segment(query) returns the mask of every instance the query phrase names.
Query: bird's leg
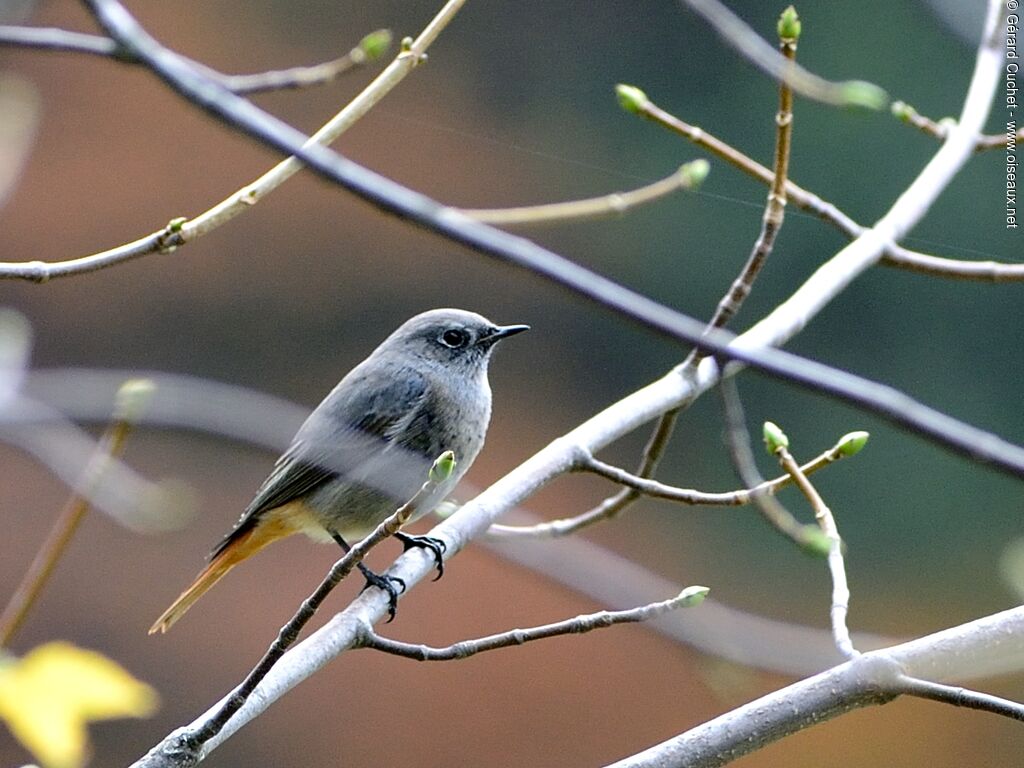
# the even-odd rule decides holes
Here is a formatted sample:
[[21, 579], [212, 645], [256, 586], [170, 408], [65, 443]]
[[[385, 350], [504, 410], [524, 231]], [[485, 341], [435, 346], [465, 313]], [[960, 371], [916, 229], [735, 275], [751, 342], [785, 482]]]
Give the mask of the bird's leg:
[[433, 556], [437, 573], [434, 581], [440, 579], [444, 572], [444, 565], [443, 554], [446, 550], [447, 546], [446, 542], [436, 537], [410, 535], [399, 531], [393, 535], [403, 543], [405, 552], [414, 547], [429, 549]]
[[[405, 581], [399, 577], [379, 575], [373, 571], [360, 561], [357, 566], [367, 582], [363, 589], [375, 586], [388, 594], [388, 605], [389, 623], [394, 620], [396, 614], [398, 594], [405, 591], [406, 587]], [[352, 547], [336, 532], [332, 532], [331, 536], [347, 554]]]

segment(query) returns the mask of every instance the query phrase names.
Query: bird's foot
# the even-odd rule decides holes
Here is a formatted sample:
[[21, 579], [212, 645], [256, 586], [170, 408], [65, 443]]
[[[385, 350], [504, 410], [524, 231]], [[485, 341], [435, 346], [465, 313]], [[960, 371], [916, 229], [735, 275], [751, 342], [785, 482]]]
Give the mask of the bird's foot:
[[379, 575], [360, 562], [358, 567], [366, 581], [364, 590], [370, 587], [376, 587], [384, 591], [388, 596], [388, 612], [389, 616], [388, 623], [394, 620], [397, 608], [398, 595], [406, 589], [405, 581], [398, 577], [383, 575]]
[[437, 571], [437, 574], [433, 581], [436, 581], [442, 577], [444, 572], [444, 565], [443, 554], [447, 548], [447, 543], [437, 537], [423, 536], [415, 536], [407, 534], [398, 531], [395, 535], [403, 544], [405, 552], [415, 547], [428, 549], [432, 553]]

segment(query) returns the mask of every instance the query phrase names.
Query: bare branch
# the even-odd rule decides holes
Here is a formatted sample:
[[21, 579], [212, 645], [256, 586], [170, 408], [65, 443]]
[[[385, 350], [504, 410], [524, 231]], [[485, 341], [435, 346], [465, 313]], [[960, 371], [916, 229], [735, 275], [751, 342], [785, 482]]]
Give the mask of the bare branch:
[[[610, 768], [708, 768], [720, 766], [793, 733], [858, 708], [887, 702], [902, 694], [923, 695], [929, 692], [927, 683], [920, 686], [909, 684], [905, 677], [927, 676], [935, 679], [976, 678], [1020, 668], [1024, 661], [1024, 644], [1005, 640], [1024, 638], [1024, 608], [1016, 608], [898, 645], [867, 653], [820, 674], [771, 693], [697, 727], [613, 764]], [[999, 701], [992, 701], [990, 711], [999, 711]], [[964, 701], [978, 702], [976, 697], [965, 696]]]
[[[892, 102], [890, 109], [893, 115], [899, 120], [916, 128], [924, 134], [941, 141], [945, 140], [948, 135], [950, 129], [955, 123], [954, 118], [947, 118], [937, 121], [919, 113], [913, 106], [901, 101]], [[1008, 147], [1011, 135], [1019, 142], [1024, 136], [1024, 128], [1019, 128], [1015, 134], [1008, 133], [992, 135], [982, 135], [978, 137], [975, 147], [976, 152]]]
[[253, 74], [241, 75], [220, 75], [221, 82], [232, 92], [238, 94], [249, 94], [261, 92], [303, 88], [330, 83], [341, 75], [355, 70], [365, 64], [380, 58], [390, 46], [392, 36], [390, 30], [380, 29], [366, 35], [357, 46], [341, 57], [328, 61], [308, 66], [299, 66]]
[[[827, 560], [832, 582], [832, 600], [830, 614], [832, 630], [837, 648], [847, 658], [853, 658], [859, 655], [852, 642], [846, 620], [849, 608], [850, 594], [846, 576], [842, 541], [832, 512], [821, 496], [788, 450], [788, 440], [775, 441], [774, 448], [769, 443], [769, 448], [792, 478], [812, 507], [819, 525], [830, 543]], [[770, 425], [770, 422], [766, 427], [766, 435]]]
[[[724, 506], [738, 506], [750, 503], [756, 494], [773, 494], [792, 483], [792, 477], [788, 474], [761, 483], [755, 487], [725, 492], [706, 492], [667, 485], [626, 471], [597, 459], [587, 451], [581, 451], [576, 464], [576, 469], [594, 473], [609, 479], [643, 495], [693, 505]], [[557, 538], [576, 532], [610, 516], [599, 517], [589, 511], [578, 516], [542, 522], [527, 526], [495, 524], [488, 529], [488, 537], [495, 539]], [[846, 442], [846, 437], [831, 448], [800, 467], [807, 474], [811, 474], [849, 455], [845, 450]]]
[[0, 25], [0, 45], [52, 51], [81, 53], [117, 59], [124, 61], [133, 61], [130, 53], [121, 47], [112, 38], [61, 29], [10, 25]]
[[[742, 482], [750, 487], [764, 486], [765, 482], [758, 471], [751, 447], [751, 441], [742, 405], [735, 382], [731, 377], [720, 382], [719, 393], [722, 401], [726, 427], [725, 432], [733, 465]], [[755, 493], [751, 499], [767, 522], [781, 534], [795, 543], [802, 549], [812, 554], [826, 555], [830, 542], [822, 542], [817, 530], [812, 526], [802, 525], [777, 499], [766, 493]]]
[[898, 680], [904, 694], [961, 707], [989, 712], [1020, 721], [1024, 721], [1024, 704], [992, 695], [960, 687], [941, 684], [902, 675]]
[[890, 99], [883, 89], [873, 84], [862, 81], [830, 82], [815, 75], [785, 58], [719, 0], [682, 0], [683, 4], [701, 16], [725, 41], [737, 53], [776, 80], [787, 84], [796, 92], [810, 99], [833, 105], [851, 105], [879, 109]]
[[706, 161], [699, 160], [684, 165], [670, 176], [643, 187], [628, 191], [583, 200], [525, 207], [490, 209], [457, 209], [464, 215], [477, 221], [496, 226], [532, 225], [557, 223], [574, 220], [584, 220], [623, 215], [634, 208], [660, 199], [676, 191], [697, 189], [709, 171]]
[[57, 410], [20, 394], [8, 402], [0, 412], [0, 441], [25, 452], [53, 473], [69, 487], [87, 497], [90, 504], [129, 529], [145, 532], [167, 531], [178, 528], [189, 515], [192, 506], [183, 488], [172, 483], [149, 481], [118, 460], [110, 458], [100, 482], [93, 483], [91, 488], [83, 490], [80, 485], [85, 469], [99, 448], [92, 437]]
[[[724, 492], [705, 492], [668, 485], [632, 474], [622, 469], [598, 460], [587, 452], [583, 452], [578, 461], [578, 469], [594, 473], [641, 492], [645, 495], [691, 505], [724, 506], [739, 506], [751, 503], [753, 495], [762, 494], [773, 495], [783, 488], [796, 482], [791, 473], [763, 482], [751, 488]], [[842, 458], [845, 454], [841, 452], [842, 442], [835, 446], [799, 468], [806, 474], [810, 474]]]
[[162, 229], [135, 241], [111, 249], [86, 256], [58, 262], [33, 261], [27, 262], [0, 262], [0, 279], [22, 279], [38, 283], [44, 283], [51, 279], [83, 274], [119, 264], [146, 255], [156, 253], [171, 253], [176, 249], [181, 225], [185, 220], [180, 218], [172, 221]]
[[[738, 312], [751, 292], [756, 279], [773, 249], [775, 240], [784, 220], [784, 215], [793, 118], [793, 93], [788, 83], [782, 81], [779, 88], [779, 106], [776, 115], [776, 140], [772, 176], [760, 232], [748, 258], [742, 269], [718, 304], [709, 323], [710, 328], [725, 327]], [[794, 9], [791, 5], [780, 19], [780, 50], [787, 61], [794, 62], [801, 25]], [[693, 350], [684, 363], [684, 369], [695, 368], [705, 354], [698, 348]], [[782, 23], [788, 17], [786, 34], [782, 34]]]
[[[944, 278], [992, 282], [1024, 281], [1024, 264], [1008, 264], [991, 261], [975, 262], [943, 258], [907, 249], [892, 242], [885, 245], [881, 264]], [[628, 110], [651, 120], [676, 133], [766, 185], [771, 185], [774, 175], [772, 171], [704, 129], [688, 124], [651, 102], [641, 90], [635, 89], [636, 93], [634, 106]], [[818, 217], [852, 239], [861, 237], [867, 230], [831, 203], [791, 181], [787, 180], [785, 187], [787, 199], [799, 208]], [[988, 141], [987, 136], [976, 141]]]
[[[223, 74], [191, 59], [191, 63], [209, 77], [236, 94], [249, 94], [268, 91], [309, 87], [329, 83], [342, 74], [378, 58], [390, 45], [391, 31], [381, 29], [366, 35], [356, 47], [343, 56], [333, 60], [310, 66], [301, 66], [252, 74], [232, 75]], [[0, 45], [51, 51], [83, 53], [112, 59], [126, 63], [137, 63], [137, 59], [125, 48], [109, 37], [100, 36], [53, 28], [0, 25]]]
[[482, 652], [521, 645], [534, 641], [569, 634], [579, 634], [623, 623], [643, 622], [680, 608], [696, 606], [703, 602], [709, 590], [701, 586], [693, 586], [685, 589], [674, 598], [627, 610], [617, 611], [606, 611], [578, 616], [560, 622], [523, 629], [514, 629], [501, 633], [471, 640], [466, 640], [444, 647], [436, 647], [402, 642], [382, 637], [366, 626], [354, 647], [367, 648], [419, 661], [447, 661], [467, 658]]

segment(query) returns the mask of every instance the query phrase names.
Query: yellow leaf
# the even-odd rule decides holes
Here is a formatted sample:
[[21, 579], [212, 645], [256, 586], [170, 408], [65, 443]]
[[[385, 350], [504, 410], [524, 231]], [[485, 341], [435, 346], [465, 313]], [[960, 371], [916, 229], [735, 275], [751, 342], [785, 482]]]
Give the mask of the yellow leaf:
[[63, 642], [53, 642], [38, 647], [19, 660], [0, 663], [0, 715], [14, 735], [48, 768], [77, 768], [83, 764], [88, 750], [87, 726], [88, 721], [121, 717], [141, 717], [151, 715], [157, 704], [157, 695], [153, 689], [137, 680], [115, 662], [98, 653], [80, 649]]

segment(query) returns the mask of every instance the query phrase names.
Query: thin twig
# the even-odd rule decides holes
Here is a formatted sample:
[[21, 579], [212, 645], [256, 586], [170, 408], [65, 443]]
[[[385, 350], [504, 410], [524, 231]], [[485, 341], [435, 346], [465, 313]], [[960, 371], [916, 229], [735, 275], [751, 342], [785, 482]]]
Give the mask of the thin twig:
[[[493, 524], [487, 534], [499, 537], [553, 538], [568, 535], [603, 520], [614, 518], [642, 496], [639, 490], [628, 486], [608, 497], [591, 509], [574, 517], [545, 522], [523, 527]], [[671, 436], [680, 408], [674, 408], [661, 415], [644, 449], [635, 477], [648, 479], [656, 468]]]
[[221, 75], [223, 85], [236, 94], [249, 94], [261, 92], [303, 88], [330, 83], [341, 75], [355, 70], [361, 66], [377, 59], [385, 53], [391, 42], [391, 31], [386, 29], [379, 29], [366, 35], [357, 46], [344, 55], [332, 60], [308, 66], [299, 66], [253, 74], [241, 75]]
[[787, 83], [793, 90], [810, 99], [833, 105], [852, 105], [880, 109], [890, 100], [885, 91], [876, 85], [862, 81], [830, 82], [788, 61], [726, 6], [718, 0], [682, 0], [682, 3], [701, 16], [735, 51], [762, 71], [778, 81]]
[[709, 592], [707, 587], [693, 586], [685, 589], [674, 598], [627, 610], [615, 611], [603, 611], [579, 616], [559, 622], [525, 629], [516, 629], [476, 639], [461, 641], [445, 647], [433, 647], [421, 644], [413, 644], [382, 637], [366, 625], [354, 647], [367, 648], [419, 661], [447, 661], [467, 658], [482, 652], [522, 645], [532, 641], [568, 634], [580, 634], [618, 624], [647, 621], [677, 609], [699, 605]]
[[955, 686], [946, 685], [904, 675], [897, 679], [897, 685], [904, 694], [961, 707], [989, 712], [1020, 721], [1024, 721], [1024, 704], [992, 695]]
[[[732, 377], [720, 381], [719, 391], [723, 407], [726, 439], [734, 467], [742, 482], [753, 489], [766, 483], [758, 470], [751, 446], [751, 441], [737, 387]], [[774, 497], [765, 493], [754, 493], [752, 500], [765, 519], [777, 531], [806, 551], [818, 554], [826, 554], [829, 542], [823, 542], [817, 527], [802, 524]]]
[[979, 137], [975, 150], [979, 152], [991, 149], [1004, 148], [1009, 147], [1011, 135], [1015, 144], [1020, 144], [1024, 138], [1024, 125], [1013, 133], [1008, 132], [1004, 134], [983, 135]]
[[148, 380], [129, 380], [122, 385], [119, 391], [111, 421], [92, 456], [87, 463], [75, 493], [69, 498], [0, 617], [0, 648], [6, 647], [25, 619], [51, 575], [89, 509], [90, 499], [98, 485], [106, 475], [111, 462], [122, 454], [128, 437], [154, 387]]
[[890, 111], [898, 120], [914, 127], [926, 134], [941, 141], [945, 139], [948, 132], [948, 124], [956, 121], [952, 118], [944, 118], [945, 125], [919, 113], [910, 105], [902, 101], [896, 101], [891, 104]]
[[60, 52], [73, 52], [112, 58], [124, 61], [133, 61], [132, 55], [109, 37], [76, 32], [63, 29], [12, 25], [0, 25], [0, 45]]
[[[977, 262], [943, 258], [911, 250], [894, 243], [885, 243], [883, 253], [882, 263], [888, 266], [944, 278], [991, 282], [1014, 282], [1024, 280], [1024, 264], [1010, 264], [991, 261]], [[638, 89], [634, 89], [639, 98], [630, 110], [674, 132], [764, 184], [770, 185], [774, 177], [773, 172], [737, 149], [703, 129], [683, 121], [654, 104]], [[801, 187], [791, 180], [787, 180], [785, 188], [788, 201], [832, 226], [851, 239], [861, 237], [867, 230], [833, 204]]]
[[477, 221], [497, 226], [531, 225], [557, 223], [574, 220], [584, 220], [623, 215], [634, 208], [660, 199], [676, 191], [696, 189], [706, 176], [709, 169], [706, 161], [698, 160], [684, 165], [670, 176], [640, 188], [593, 198], [559, 203], [522, 207], [491, 209], [457, 209], [463, 214]]
[[[191, 63], [221, 85], [237, 94], [249, 94], [277, 90], [311, 87], [331, 82], [339, 76], [379, 57], [387, 49], [391, 39], [391, 31], [381, 29], [366, 35], [356, 47], [343, 56], [333, 60], [309, 66], [300, 66], [251, 74], [227, 75], [189, 58]], [[83, 53], [109, 58], [126, 63], [138, 63], [132, 53], [109, 37], [81, 33], [62, 29], [8, 25], [0, 25], [0, 45], [51, 51]]]
[[334, 564], [324, 579], [309, 597], [305, 599], [296, 613], [280, 630], [278, 635], [264, 655], [239, 686], [226, 697], [217, 711], [201, 727], [182, 736], [183, 743], [196, 753], [204, 743], [216, 735], [245, 702], [285, 652], [297, 639], [301, 631], [335, 587], [361, 562], [372, 548], [393, 535], [411, 518], [418, 508], [450, 475], [454, 465], [453, 454], [449, 451], [437, 458], [430, 472], [430, 476], [413, 497], [376, 527], [374, 531], [352, 547], [343, 557]]
[[180, 218], [171, 221], [167, 226], [138, 240], [104, 251], [78, 258], [55, 262], [47, 262], [39, 260], [27, 262], [0, 262], [0, 279], [20, 279], [38, 283], [44, 283], [51, 279], [83, 274], [119, 264], [148, 254], [173, 252], [177, 246], [172, 240], [176, 242], [181, 223], [186, 219]]
[[[23, 279], [40, 283], [56, 277], [65, 277], [109, 267], [134, 258], [155, 253], [167, 253], [212, 231], [252, 206], [302, 168], [302, 162], [289, 156], [254, 181], [195, 217], [174, 219], [171, 225], [130, 243], [83, 257], [62, 261], [0, 262], [0, 279]], [[411, 72], [414, 67], [426, 59], [426, 50], [457, 13], [466, 0], [449, 0], [412, 43], [404, 46], [394, 61], [337, 114], [314, 134], [298, 144], [306, 148], [315, 143], [327, 145], [336, 139], [364, 115]], [[178, 54], [172, 54], [182, 63], [192, 68], [196, 75], [221, 85], [219, 73]], [[139, 57], [121, 45], [118, 60], [131, 64], [140, 64]], [[363, 39], [362, 45], [375, 33]]]
[[[776, 140], [772, 176], [760, 232], [746, 262], [726, 293], [719, 302], [709, 324], [711, 328], [725, 327], [738, 312], [749, 295], [760, 272], [771, 253], [778, 233], [783, 223], [786, 200], [786, 190], [792, 133], [793, 111], [793, 94], [789, 85], [783, 80], [779, 87], [779, 106], [776, 115]], [[780, 51], [787, 61], [794, 62], [800, 30], [800, 23], [791, 5], [780, 19]], [[684, 363], [684, 368], [695, 368], [705, 355], [699, 348], [695, 348]], [[785, 35], [782, 25], [786, 22]]]
[[[796, 481], [789, 473], [763, 482], [754, 487], [726, 492], [706, 492], [667, 485], [654, 480], [637, 476], [622, 469], [598, 460], [586, 451], [582, 451], [577, 467], [583, 471], [590, 472], [639, 491], [644, 495], [691, 505], [722, 506], [742, 506], [750, 503], [754, 494], [773, 495]], [[842, 451], [842, 442], [837, 444], [799, 468], [806, 476], [846, 456]]]
[[832, 632], [838, 650], [848, 659], [856, 657], [860, 653], [854, 648], [847, 624], [850, 596], [845, 567], [842, 541], [832, 512], [789, 451], [787, 441], [784, 440], [775, 445], [773, 452], [782, 466], [789, 474], [811, 505], [820, 528], [830, 542], [827, 560], [832, 582], [832, 596], [830, 614]]
[[[753, 494], [762, 493], [772, 495], [793, 482], [792, 478], [786, 474], [750, 489], [742, 489], [726, 492], [706, 492], [667, 485], [627, 471], [596, 459], [589, 451], [580, 450], [575, 469], [595, 473], [642, 495], [693, 505], [724, 506], [739, 506], [751, 503]], [[588, 512], [572, 517], [547, 521], [526, 526], [495, 524], [488, 531], [489, 537], [496, 540], [520, 538], [556, 538], [574, 533], [605, 518], [595, 516]], [[801, 467], [806, 474], [811, 474], [849, 455], [844, 449], [845, 438], [831, 448], [805, 464]]]
[[[956, 122], [951, 116], [937, 121], [919, 113], [913, 106], [898, 100], [891, 105], [891, 112], [900, 121], [910, 125], [925, 134], [940, 141], [944, 141], [947, 137], [951, 128]], [[1009, 132], [1002, 134], [984, 135], [978, 136], [974, 151], [978, 152], [1007, 147], [1012, 136], [1018, 143], [1024, 136], [1024, 126], [1013, 133]]]

